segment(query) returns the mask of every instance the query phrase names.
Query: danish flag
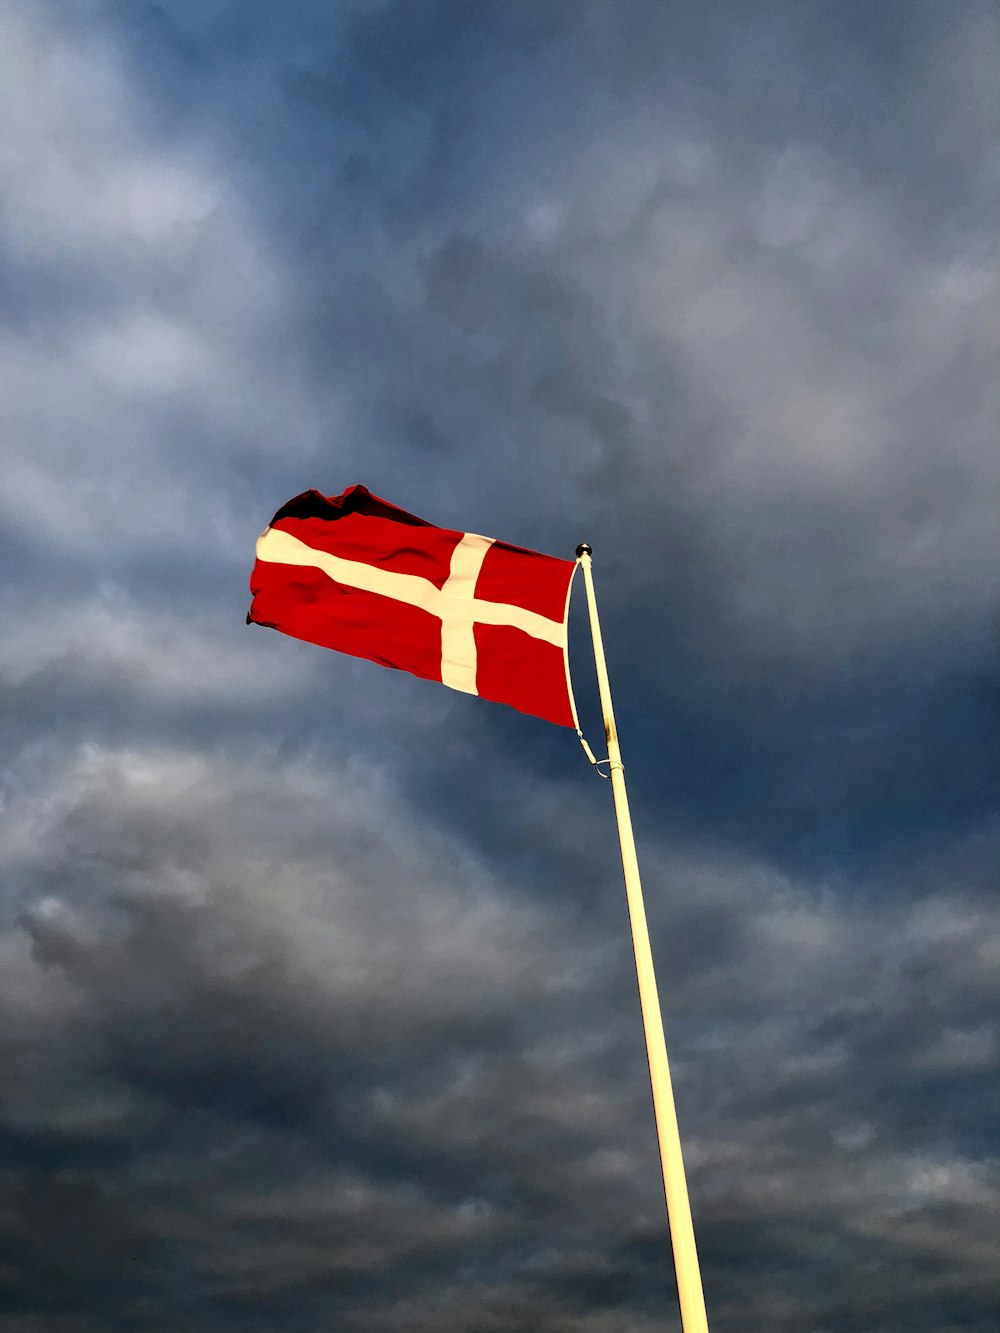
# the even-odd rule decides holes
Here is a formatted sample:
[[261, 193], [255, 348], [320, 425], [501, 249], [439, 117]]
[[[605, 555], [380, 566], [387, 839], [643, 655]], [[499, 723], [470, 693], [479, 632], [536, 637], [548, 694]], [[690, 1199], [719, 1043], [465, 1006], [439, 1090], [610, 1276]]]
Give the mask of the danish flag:
[[373, 495], [358, 484], [331, 498], [309, 489], [280, 508], [258, 540], [250, 586], [253, 597], [247, 620], [313, 643], [408, 672], [569, 727], [578, 727], [568, 667], [567, 622], [570, 587], [577, 564], [476, 534], [437, 527]]

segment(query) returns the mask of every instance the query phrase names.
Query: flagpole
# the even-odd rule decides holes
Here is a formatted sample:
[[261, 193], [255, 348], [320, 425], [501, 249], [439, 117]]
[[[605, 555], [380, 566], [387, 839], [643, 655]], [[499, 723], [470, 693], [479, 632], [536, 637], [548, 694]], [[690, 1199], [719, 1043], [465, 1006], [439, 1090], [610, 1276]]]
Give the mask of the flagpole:
[[708, 1333], [708, 1326], [663, 1028], [629, 808], [593, 582], [590, 544], [582, 543], [575, 552], [583, 570], [594, 649], [621, 852], [664, 1187], [674, 1259], [683, 1333]]

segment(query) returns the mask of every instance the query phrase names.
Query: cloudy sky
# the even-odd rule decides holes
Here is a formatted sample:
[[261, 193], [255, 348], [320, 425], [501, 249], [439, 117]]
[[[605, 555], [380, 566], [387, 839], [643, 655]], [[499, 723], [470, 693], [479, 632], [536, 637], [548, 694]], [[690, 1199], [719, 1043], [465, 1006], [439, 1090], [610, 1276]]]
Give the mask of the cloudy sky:
[[[566, 556], [592, 542], [713, 1333], [992, 1333], [997, 1328], [1000, 679], [1000, 392], [1000, 12], [988, 1], [734, 0], [7, 0], [0, 13], [0, 250], [3, 620], [0, 756], [0, 1333], [570, 1333], [648, 1333], [679, 1328], [610, 797], [568, 730], [244, 624], [254, 539], [279, 504], [310, 485], [332, 495], [357, 482], [428, 519]], [[601, 733], [581, 606], [573, 609], [573, 657], [584, 726]]]

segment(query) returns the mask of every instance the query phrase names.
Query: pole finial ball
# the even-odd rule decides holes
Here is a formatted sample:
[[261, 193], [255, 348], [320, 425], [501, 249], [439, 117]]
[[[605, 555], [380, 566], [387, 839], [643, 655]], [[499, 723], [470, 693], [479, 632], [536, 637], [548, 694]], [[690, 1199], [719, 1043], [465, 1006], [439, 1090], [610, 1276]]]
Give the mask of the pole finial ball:
[[578, 558], [584, 555], [592, 555], [592, 548], [589, 543], [584, 542], [578, 545], [576, 549], [576, 555]]

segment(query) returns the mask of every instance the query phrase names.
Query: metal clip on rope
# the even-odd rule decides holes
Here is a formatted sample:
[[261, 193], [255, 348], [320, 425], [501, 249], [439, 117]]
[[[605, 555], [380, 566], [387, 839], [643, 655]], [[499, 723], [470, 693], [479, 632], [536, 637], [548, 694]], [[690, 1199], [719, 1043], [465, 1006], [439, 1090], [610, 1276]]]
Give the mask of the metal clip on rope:
[[[610, 780], [610, 772], [606, 773], [602, 771], [602, 766], [607, 765], [613, 765], [614, 761], [607, 759], [598, 760], [592, 750], [585, 738], [581, 730], [577, 727], [577, 734], [587, 758], [597, 773], [603, 779]], [[619, 763], [618, 766], [624, 771], [624, 766]]]

